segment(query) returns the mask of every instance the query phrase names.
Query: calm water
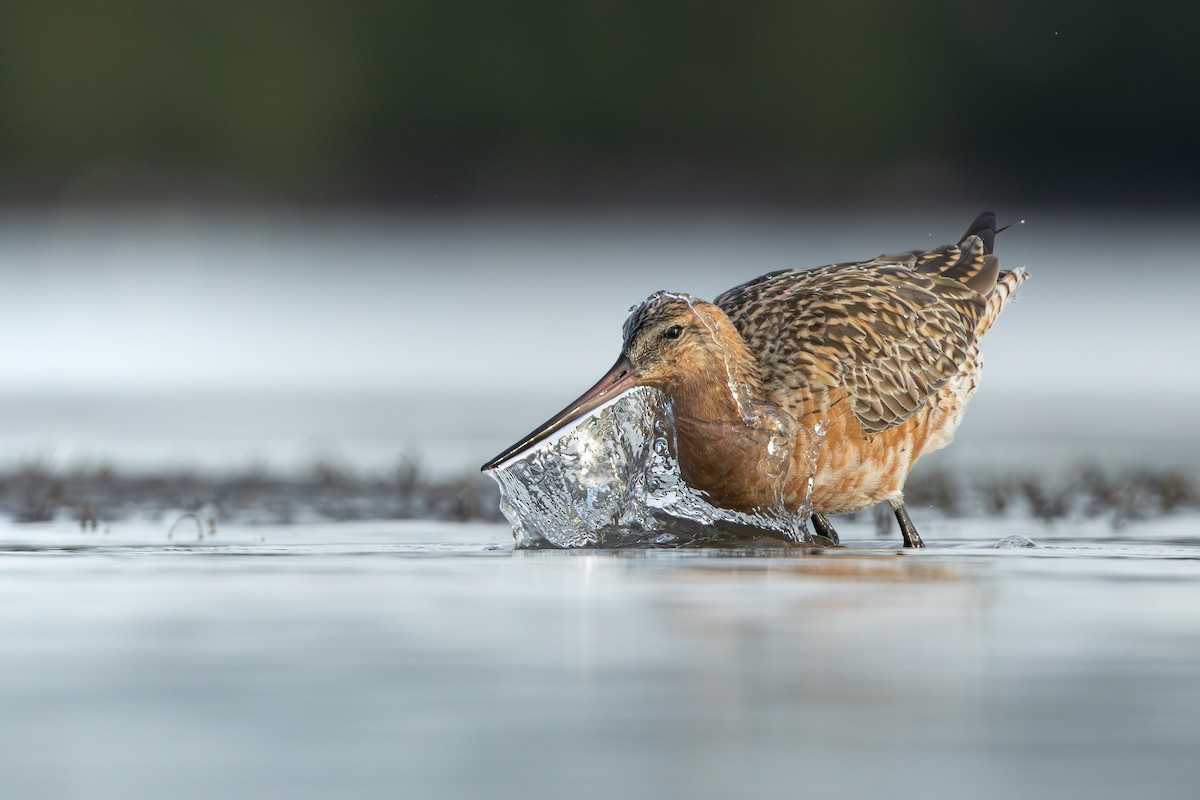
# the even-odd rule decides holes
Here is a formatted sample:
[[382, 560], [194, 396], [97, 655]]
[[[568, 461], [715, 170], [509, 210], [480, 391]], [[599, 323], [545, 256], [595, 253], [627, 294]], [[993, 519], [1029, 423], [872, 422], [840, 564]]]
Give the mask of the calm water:
[[[773, 552], [511, 552], [509, 530], [500, 526], [393, 524], [234, 528], [202, 541], [156, 524], [129, 522], [86, 536], [70, 525], [1, 527], [0, 536], [0, 794], [5, 800], [71, 798], [523, 797], [712, 798], [820, 795], [835, 797], [1193, 797], [1200, 771], [1200, 519], [1168, 518], [1112, 536], [1101, 528], [1046, 528], [1016, 521], [926, 524], [927, 552], [900, 554], [879, 544], [864, 525], [843, 524], [844, 537], [866, 546], [815, 555]], [[1034, 537], [1038, 549], [994, 550], [989, 545], [1012, 532]]]

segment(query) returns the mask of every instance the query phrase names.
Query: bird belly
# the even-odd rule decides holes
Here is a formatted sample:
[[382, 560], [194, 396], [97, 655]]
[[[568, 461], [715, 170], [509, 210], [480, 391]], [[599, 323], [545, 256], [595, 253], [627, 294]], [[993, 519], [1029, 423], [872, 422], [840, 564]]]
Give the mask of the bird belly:
[[815, 511], [832, 514], [845, 513], [868, 507], [880, 502], [900, 500], [909, 473], [921, 455], [928, 450], [935, 433], [933, 422], [942, 416], [931, 402], [903, 424], [881, 432], [870, 434], [864, 431], [852, 415], [831, 426], [818, 455], [811, 502]]
[[846, 402], [835, 402], [822, 411], [808, 412], [802, 421], [810, 427], [820, 418], [829, 420], [829, 429], [818, 453], [812, 491], [812, 506], [815, 511], [830, 514], [846, 513], [859, 510], [881, 502], [902, 500], [904, 485], [911, 470], [921, 456], [946, 446], [952, 439], [961, 421], [967, 404], [977, 388], [983, 363], [975, 347], [958, 373], [935, 393], [914, 415], [901, 424], [877, 433], [865, 432]]
[[[964, 408], [977, 384], [977, 370], [964, 371], [949, 382], [906, 422], [875, 434], [864, 431], [847, 402], [834, 403], [823, 410], [800, 415], [800, 429], [810, 431], [826, 420], [829, 428], [823, 437], [798, 441], [783, 483], [782, 500], [790, 510], [799, 509], [811, 495], [812, 510], [829, 514], [849, 513], [886, 501], [900, 501], [910, 471], [921, 456], [948, 444], [961, 420]], [[780, 484], [762, 471], [764, 445], [760, 433], [729, 422], [723, 428], [680, 419], [679, 457], [682, 474], [686, 483], [705, 492], [715, 505], [743, 511], [780, 505]]]

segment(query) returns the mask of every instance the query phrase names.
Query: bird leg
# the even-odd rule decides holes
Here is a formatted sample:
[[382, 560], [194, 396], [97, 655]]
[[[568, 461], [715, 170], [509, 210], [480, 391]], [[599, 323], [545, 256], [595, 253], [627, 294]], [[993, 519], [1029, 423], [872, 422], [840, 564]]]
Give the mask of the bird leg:
[[924, 548], [923, 542], [906, 510], [905, 505], [901, 502], [891, 504], [893, 509], [901, 530], [903, 538], [904, 547], [909, 548]]
[[838, 534], [825, 515], [814, 511], [810, 517], [817, 534], [830, 540], [834, 546], [840, 543]]

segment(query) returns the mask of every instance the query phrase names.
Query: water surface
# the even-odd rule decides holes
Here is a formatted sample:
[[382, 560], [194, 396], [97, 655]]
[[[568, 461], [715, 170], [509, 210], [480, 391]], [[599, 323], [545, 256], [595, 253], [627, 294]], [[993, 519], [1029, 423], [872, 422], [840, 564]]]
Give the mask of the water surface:
[[[68, 524], [2, 526], [0, 539], [0, 776], [6, 798], [600, 797], [709, 798], [821, 795], [840, 797], [1190, 797], [1200, 778], [1200, 519], [1166, 517], [1114, 536], [1101, 526], [1046, 528], [1022, 520], [926, 523], [929, 551], [903, 553], [876, 539], [865, 522], [843, 524], [843, 537], [858, 546], [814, 555], [778, 550], [513, 551], [506, 526], [400, 523], [233, 527], [199, 541], [195, 529], [132, 521], [86, 535]], [[1039, 548], [995, 550], [990, 545], [1008, 533], [1032, 536]]]

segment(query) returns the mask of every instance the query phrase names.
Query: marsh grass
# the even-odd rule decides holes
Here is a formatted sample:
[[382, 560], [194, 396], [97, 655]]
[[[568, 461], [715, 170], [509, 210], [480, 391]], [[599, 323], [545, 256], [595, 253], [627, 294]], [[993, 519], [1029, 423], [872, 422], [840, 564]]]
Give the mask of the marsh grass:
[[[40, 464], [30, 464], [0, 475], [0, 517], [22, 523], [74, 520], [85, 530], [94, 530], [105, 523], [136, 517], [172, 521], [190, 513], [211, 533], [223, 522], [287, 524], [310, 521], [390, 520], [501, 521], [496, 484], [482, 474], [467, 473], [446, 477], [429, 476], [414, 459], [404, 459], [387, 474], [362, 474], [332, 462], [316, 462], [299, 477], [278, 477], [256, 468], [223, 477], [185, 472], [147, 475], [123, 474], [111, 467], [100, 466], [57, 471]], [[947, 517], [1026, 517], [1050, 524], [1074, 520], [1102, 520], [1115, 529], [1168, 514], [1200, 510], [1200, 488], [1191, 472], [1167, 469], [1109, 469], [1087, 463], [1057, 474], [983, 474], [943, 471], [926, 472], [912, 477], [905, 495], [910, 506], [934, 509]], [[885, 508], [866, 511], [888, 532], [893, 524]]]
[[333, 463], [317, 462], [300, 477], [277, 477], [255, 469], [222, 477], [188, 472], [148, 475], [122, 474], [109, 467], [82, 468], [58, 473], [38, 465], [25, 466], [0, 477], [0, 516], [21, 523], [76, 520], [85, 531], [113, 521], [135, 517], [173, 519], [182, 514], [193, 514], [211, 529], [223, 521], [282, 524], [307, 521], [344, 521], [378, 519], [424, 519], [449, 521], [502, 520], [493, 481], [480, 474], [438, 478], [427, 477], [415, 462], [404, 461], [388, 475], [363, 475]]
[[1141, 520], [1151, 519], [1179, 511], [1200, 509], [1200, 488], [1191, 472], [1173, 469], [1129, 468], [1111, 471], [1096, 464], [1082, 464], [1058, 474], [967, 474], [939, 471], [919, 475], [910, 480], [906, 493], [908, 504], [936, 508], [949, 517], [973, 516], [992, 517], [1024, 515], [1048, 524], [1068, 520], [1107, 520], [1115, 530]]

